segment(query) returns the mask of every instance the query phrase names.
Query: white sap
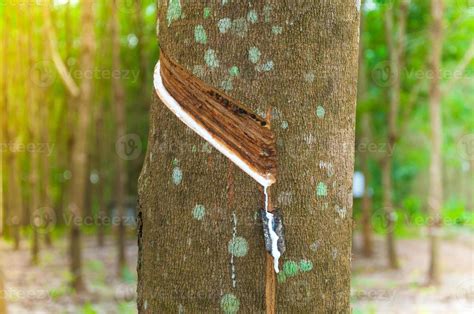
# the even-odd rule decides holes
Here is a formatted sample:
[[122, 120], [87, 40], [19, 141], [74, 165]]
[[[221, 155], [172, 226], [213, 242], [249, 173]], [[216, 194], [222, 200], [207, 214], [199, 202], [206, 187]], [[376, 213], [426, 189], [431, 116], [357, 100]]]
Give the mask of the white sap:
[[264, 186], [265, 202], [265, 207], [266, 217], [268, 220], [268, 225], [272, 246], [271, 255], [273, 256], [274, 260], [274, 268], [276, 273], [279, 273], [279, 259], [281, 255], [281, 254], [278, 249], [278, 242], [279, 238], [273, 227], [273, 225], [274, 215], [268, 211], [268, 197], [267, 186]]

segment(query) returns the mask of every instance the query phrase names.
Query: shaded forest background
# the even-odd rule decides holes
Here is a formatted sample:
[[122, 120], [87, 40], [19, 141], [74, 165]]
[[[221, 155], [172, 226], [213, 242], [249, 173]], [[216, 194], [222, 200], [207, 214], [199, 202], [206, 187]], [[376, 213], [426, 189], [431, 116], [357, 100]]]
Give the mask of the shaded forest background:
[[[0, 7], [1, 46], [0, 81], [1, 162], [0, 219], [0, 314], [5, 300], [12, 313], [45, 310], [52, 312], [63, 310], [90, 313], [133, 312], [136, 275], [135, 209], [138, 178], [147, 146], [148, 114], [151, 101], [153, 68], [159, 56], [156, 24], [157, 4], [151, 0], [96, 1], [84, 0], [24, 1], [2, 0]], [[354, 216], [354, 309], [362, 313], [389, 312], [401, 304], [410, 305], [409, 298], [397, 298], [393, 292], [413, 288], [412, 297], [427, 294], [445, 310], [462, 311], [474, 305], [473, 240], [474, 200], [474, 3], [469, 0], [400, 0], [394, 1], [370, 0], [362, 3], [361, 48], [357, 118], [356, 161]], [[439, 110], [442, 127], [433, 124], [433, 109]], [[446, 264], [450, 247], [458, 265]], [[436, 67], [436, 44], [441, 47], [440, 65]], [[441, 173], [429, 171], [439, 158]], [[204, 146], [191, 149], [205, 153], [210, 147]], [[437, 138], [442, 144], [439, 151], [434, 149]], [[441, 190], [432, 187], [437, 179], [441, 184]], [[420, 268], [416, 276], [406, 270]], [[44, 287], [32, 282], [45, 281]]]

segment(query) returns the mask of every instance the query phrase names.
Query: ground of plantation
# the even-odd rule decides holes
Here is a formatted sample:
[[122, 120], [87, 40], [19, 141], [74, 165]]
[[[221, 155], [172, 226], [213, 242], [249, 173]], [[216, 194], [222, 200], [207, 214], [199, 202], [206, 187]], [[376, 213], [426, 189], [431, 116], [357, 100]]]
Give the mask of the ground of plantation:
[[[458, 231], [454, 232], [448, 231], [443, 237], [441, 258], [444, 272], [443, 283], [440, 287], [425, 287], [426, 271], [428, 263], [428, 245], [425, 237], [413, 239], [400, 239], [397, 244], [401, 265], [400, 270], [387, 270], [383, 237], [375, 237], [375, 255], [372, 259], [363, 258], [358, 252], [359, 236], [356, 237], [353, 260], [353, 280], [352, 295], [353, 313], [381, 313], [385, 314], [406, 313], [420, 314], [431, 313], [474, 313], [474, 242], [472, 233]], [[136, 313], [135, 304], [136, 275], [135, 268], [137, 252], [136, 243], [132, 238], [128, 243], [129, 270], [118, 276], [115, 261], [115, 241], [110, 237], [103, 248], [98, 248], [94, 237], [90, 236], [84, 239], [84, 271], [88, 289], [87, 293], [79, 295], [72, 293], [66, 284], [70, 276], [67, 267], [67, 245], [65, 239], [54, 241], [54, 247], [42, 250], [40, 266], [31, 266], [29, 252], [25, 241], [20, 251], [12, 251], [10, 243], [0, 242], [0, 262], [5, 275], [5, 294], [8, 302], [9, 312], [14, 314], [57, 313], [113, 313], [123, 314]]]

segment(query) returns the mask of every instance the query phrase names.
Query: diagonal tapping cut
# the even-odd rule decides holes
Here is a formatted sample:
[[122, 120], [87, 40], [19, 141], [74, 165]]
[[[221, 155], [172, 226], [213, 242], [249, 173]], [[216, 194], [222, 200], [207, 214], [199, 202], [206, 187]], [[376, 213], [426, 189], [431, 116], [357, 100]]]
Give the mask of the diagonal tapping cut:
[[239, 102], [199, 79], [168, 57], [162, 50], [159, 61], [155, 69], [155, 88], [159, 97], [163, 102], [178, 118], [212, 145], [263, 186], [268, 187], [276, 181], [277, 171], [277, 156], [275, 135], [271, 130], [268, 122], [254, 113]]

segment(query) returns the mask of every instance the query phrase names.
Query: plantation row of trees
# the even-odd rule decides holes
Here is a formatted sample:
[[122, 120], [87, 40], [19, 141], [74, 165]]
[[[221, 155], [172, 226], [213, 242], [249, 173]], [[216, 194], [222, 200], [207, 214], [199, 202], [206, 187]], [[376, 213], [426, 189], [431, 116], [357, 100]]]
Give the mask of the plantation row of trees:
[[2, 145], [2, 234], [11, 240], [15, 250], [22, 245], [30, 245], [32, 264], [39, 264], [42, 247], [54, 245], [54, 238], [68, 233], [70, 238], [70, 267], [74, 288], [79, 291], [84, 289], [81, 267], [81, 230], [93, 228], [97, 233], [98, 245], [104, 246], [104, 235], [112, 229], [117, 233], [118, 275], [127, 265], [125, 250], [126, 230], [125, 222], [126, 211], [130, 206], [130, 195], [136, 193], [136, 182], [141, 161], [147, 122], [146, 115], [151, 92], [149, 58], [156, 55], [156, 42], [154, 28], [156, 9], [153, 1], [89, 1], [43, 1], [39, 4], [6, 2], [0, 6], [2, 13], [2, 73], [1, 77]]

